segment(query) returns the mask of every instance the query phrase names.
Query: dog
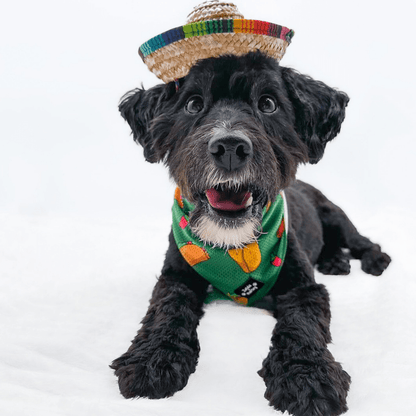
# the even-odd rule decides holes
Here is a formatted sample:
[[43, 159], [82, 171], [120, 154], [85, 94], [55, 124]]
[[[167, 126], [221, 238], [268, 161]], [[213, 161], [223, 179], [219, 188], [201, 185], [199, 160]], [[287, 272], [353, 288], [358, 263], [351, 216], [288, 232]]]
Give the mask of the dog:
[[[286, 238], [286, 256], [278, 261], [279, 275], [267, 294], [253, 302], [253, 306], [268, 309], [277, 320], [272, 336], [270, 351], [259, 372], [266, 385], [265, 397], [275, 409], [295, 415], [338, 415], [348, 410], [346, 400], [351, 378], [326, 348], [331, 341], [329, 295], [324, 285], [315, 283], [314, 266], [323, 274], [349, 274], [351, 258], [360, 259], [362, 270], [377, 277], [386, 269], [392, 259], [375, 244], [360, 234], [342, 210], [331, 202], [317, 188], [295, 179], [299, 164], [316, 164], [323, 156], [326, 144], [339, 134], [349, 99], [346, 94], [282, 65], [259, 51], [241, 56], [229, 55], [205, 59], [197, 63], [184, 78], [146, 90], [141, 88], [130, 91], [122, 99], [119, 107], [121, 114], [131, 127], [134, 140], [143, 147], [146, 160], [151, 163], [164, 162], [178, 187], [175, 204], [189, 203], [191, 207], [182, 226], [195, 236], [200, 254], [207, 256], [207, 248], [235, 254], [255, 245], [266, 235], [263, 221], [271, 202], [280, 198], [288, 207], [284, 214]], [[171, 232], [164, 266], [154, 289], [147, 314], [128, 351], [111, 364], [118, 379], [121, 394], [126, 398], [145, 397], [156, 399], [170, 396], [184, 388], [191, 373], [195, 372], [200, 348], [197, 336], [197, 326], [204, 313], [204, 301], [212, 289], [212, 283], [196, 271]], [[256, 295], [259, 283], [250, 276], [251, 281], [241, 288], [239, 295], [230, 298], [246, 304]]]

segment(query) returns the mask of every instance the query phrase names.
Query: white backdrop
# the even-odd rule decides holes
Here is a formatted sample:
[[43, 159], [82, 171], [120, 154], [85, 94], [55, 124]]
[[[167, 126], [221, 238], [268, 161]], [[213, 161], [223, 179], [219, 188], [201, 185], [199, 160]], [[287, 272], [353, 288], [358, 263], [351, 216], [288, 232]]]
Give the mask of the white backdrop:
[[[274, 319], [256, 310], [221, 304], [210, 306], [200, 328], [201, 360], [186, 389], [167, 401], [125, 401], [118, 393], [116, 382], [107, 365], [127, 348], [137, 329], [166, 250], [173, 188], [163, 167], [144, 163], [141, 149], [133, 143], [128, 126], [117, 113], [118, 100], [125, 92], [141, 84], [148, 88], [158, 82], [137, 56], [138, 45], [157, 34], [182, 24], [197, 1], [77, 0], [69, 1], [19, 0], [3, 5], [0, 20], [0, 276], [2, 287], [0, 294], [0, 407], [2, 415], [93, 415], [275, 414], [263, 398], [264, 385], [256, 373], [266, 355]], [[349, 397], [350, 415], [405, 414], [416, 406], [415, 319], [414, 236], [416, 232], [414, 180], [416, 89], [414, 74], [414, 18], [416, 7], [413, 1], [380, 2], [351, 0], [343, 3], [326, 0], [258, 1], [241, 0], [235, 3], [246, 18], [270, 21], [292, 28], [297, 32], [282, 63], [347, 92], [351, 99], [341, 133], [329, 146], [320, 164], [300, 168], [299, 177], [318, 187], [348, 213], [360, 231], [381, 244], [394, 259], [390, 268], [380, 279], [363, 274], [355, 261], [349, 277], [317, 276], [317, 280], [327, 285], [332, 297], [334, 353], [354, 379]]]

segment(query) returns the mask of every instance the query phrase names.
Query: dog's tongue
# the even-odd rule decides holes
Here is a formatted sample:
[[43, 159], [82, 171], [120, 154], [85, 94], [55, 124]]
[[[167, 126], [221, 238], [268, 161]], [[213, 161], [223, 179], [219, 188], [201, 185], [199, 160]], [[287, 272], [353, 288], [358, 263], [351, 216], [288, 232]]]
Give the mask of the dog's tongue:
[[224, 211], [238, 211], [244, 209], [247, 202], [251, 195], [251, 193], [247, 191], [234, 192], [228, 190], [226, 191], [218, 190], [214, 188], [211, 188], [206, 191], [206, 195], [211, 206], [214, 208]]

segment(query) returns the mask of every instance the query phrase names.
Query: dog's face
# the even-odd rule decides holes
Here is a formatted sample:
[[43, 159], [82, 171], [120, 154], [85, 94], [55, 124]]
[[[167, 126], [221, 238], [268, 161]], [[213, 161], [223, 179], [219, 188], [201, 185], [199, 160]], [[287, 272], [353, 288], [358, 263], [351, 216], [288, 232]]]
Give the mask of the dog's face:
[[276, 61], [258, 52], [239, 57], [227, 56], [203, 60], [193, 67], [187, 76], [179, 80], [178, 92], [174, 82], [156, 86], [148, 90], [134, 90], [124, 96], [120, 105], [121, 113], [131, 126], [135, 140], [143, 146], [146, 159], [150, 162], [165, 161], [171, 176], [180, 188], [183, 196], [196, 205], [188, 220], [192, 231], [207, 243], [227, 248], [244, 246], [259, 236], [263, 207], [294, 180], [299, 163], [316, 163], [322, 157], [326, 143], [337, 135], [344, 117], [348, 98], [345, 94], [279, 65]]

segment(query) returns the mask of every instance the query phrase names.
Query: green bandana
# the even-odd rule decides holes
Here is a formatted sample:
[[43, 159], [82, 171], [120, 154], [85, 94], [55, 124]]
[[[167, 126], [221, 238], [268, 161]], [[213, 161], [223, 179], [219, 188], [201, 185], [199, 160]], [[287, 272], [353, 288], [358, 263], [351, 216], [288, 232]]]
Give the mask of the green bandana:
[[175, 201], [172, 209], [173, 217], [173, 234], [179, 250], [186, 261], [200, 275], [211, 283], [213, 289], [205, 299], [205, 303], [222, 299], [231, 299], [242, 305], [251, 305], [266, 295], [275, 283], [281, 270], [287, 249], [287, 232], [284, 219], [285, 203], [283, 194], [279, 194], [274, 202], [266, 206], [263, 210], [262, 233], [256, 242], [249, 244], [243, 248], [226, 250], [204, 244], [198, 237], [191, 232], [189, 225], [189, 213], [194, 209], [194, 205], [181, 196], [179, 188], [175, 192]]

